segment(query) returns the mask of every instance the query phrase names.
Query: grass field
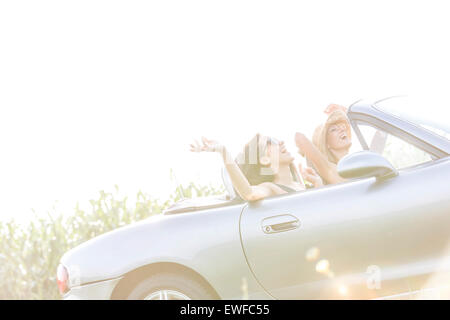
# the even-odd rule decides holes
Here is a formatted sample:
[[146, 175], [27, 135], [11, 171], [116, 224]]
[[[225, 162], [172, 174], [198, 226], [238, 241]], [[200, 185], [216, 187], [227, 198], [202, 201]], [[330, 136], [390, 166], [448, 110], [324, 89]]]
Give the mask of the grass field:
[[139, 192], [134, 199], [119, 195], [119, 188], [115, 186], [115, 192], [108, 192], [100, 191], [98, 198], [90, 201], [90, 210], [81, 210], [78, 205], [71, 214], [55, 213], [49, 214], [44, 218], [37, 216], [24, 224], [13, 220], [0, 222], [0, 299], [60, 299], [56, 284], [56, 269], [63, 254], [70, 249], [92, 238], [109, 231], [162, 212], [166, 208], [181, 198], [181, 194], [186, 198], [219, 194], [223, 193], [223, 189], [210, 186], [200, 186], [192, 183], [175, 191], [165, 200], [155, 199], [143, 192]]

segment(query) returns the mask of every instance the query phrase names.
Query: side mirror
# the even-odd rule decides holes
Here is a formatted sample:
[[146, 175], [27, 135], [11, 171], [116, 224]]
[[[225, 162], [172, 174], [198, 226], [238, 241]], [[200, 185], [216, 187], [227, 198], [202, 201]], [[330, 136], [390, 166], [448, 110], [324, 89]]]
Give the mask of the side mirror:
[[339, 175], [344, 178], [359, 178], [376, 177], [377, 179], [390, 178], [398, 175], [397, 171], [390, 163], [390, 162], [380, 155], [374, 152], [368, 151], [361, 151], [346, 156], [339, 161], [337, 168]]

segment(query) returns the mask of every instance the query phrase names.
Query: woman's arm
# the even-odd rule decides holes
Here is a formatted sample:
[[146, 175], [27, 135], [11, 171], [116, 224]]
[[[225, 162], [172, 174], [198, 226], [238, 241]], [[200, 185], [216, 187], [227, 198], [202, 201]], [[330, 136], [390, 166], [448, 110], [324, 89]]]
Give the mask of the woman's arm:
[[372, 140], [369, 150], [377, 153], [382, 154], [384, 150], [386, 144], [387, 138], [387, 133], [386, 133], [383, 131], [377, 130]]
[[223, 146], [219, 152], [221, 155], [225, 165], [225, 167], [231, 180], [233, 185], [238, 193], [244, 200], [249, 201], [253, 201], [261, 199], [272, 195], [272, 190], [266, 186], [262, 185], [252, 186], [241, 170], [225, 147]]
[[329, 183], [332, 184], [341, 182], [345, 181], [337, 172], [337, 166], [329, 161], [305, 135], [300, 133], [296, 133], [295, 139], [297, 147], [299, 148], [299, 153], [307, 157], [311, 161], [321, 177]]
[[303, 168], [303, 167], [299, 162], [299, 169], [304, 179], [312, 183], [315, 188], [323, 186], [323, 182], [321, 177], [320, 176], [314, 169], [309, 167]]
[[234, 187], [239, 195], [246, 201], [254, 201], [277, 194], [285, 193], [285, 191], [278, 187], [279, 191], [269, 183], [265, 183], [255, 186], [250, 185], [247, 179], [241, 170], [225, 147], [214, 141], [202, 138], [203, 146], [200, 146], [197, 142], [195, 146], [191, 144], [191, 151], [196, 152], [207, 151], [221, 154], [226, 169]]

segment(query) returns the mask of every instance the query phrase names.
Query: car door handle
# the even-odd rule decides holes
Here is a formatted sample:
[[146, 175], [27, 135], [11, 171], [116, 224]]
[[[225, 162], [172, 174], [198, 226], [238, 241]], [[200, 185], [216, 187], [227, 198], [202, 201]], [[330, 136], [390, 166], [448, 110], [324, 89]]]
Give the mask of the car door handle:
[[287, 214], [280, 215], [269, 217], [262, 220], [262, 228], [263, 232], [267, 234], [280, 232], [292, 230], [297, 228], [301, 225], [299, 219], [292, 215]]

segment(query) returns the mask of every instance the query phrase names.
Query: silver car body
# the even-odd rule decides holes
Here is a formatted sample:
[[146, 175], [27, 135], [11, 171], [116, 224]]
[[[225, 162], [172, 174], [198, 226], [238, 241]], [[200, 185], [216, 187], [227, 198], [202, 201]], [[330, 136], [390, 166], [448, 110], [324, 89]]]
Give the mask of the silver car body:
[[381, 111], [373, 103], [359, 102], [350, 107], [348, 115], [359, 138], [363, 139], [356, 125], [362, 122], [392, 134], [426, 151], [433, 156], [434, 161], [402, 170], [398, 176], [381, 181], [371, 177], [275, 197], [252, 203], [235, 200], [217, 199], [187, 200], [177, 204], [163, 215], [152, 217], [94, 238], [71, 250], [62, 257], [61, 262], [69, 271], [71, 287], [64, 299], [110, 299], [119, 284], [127, 279], [127, 275], [140, 268], [155, 266], [171, 266], [179, 272], [187, 272], [207, 282], [220, 299], [325, 299], [346, 296], [356, 298], [374, 298], [400, 296], [422, 288], [433, 275], [450, 270], [448, 247], [450, 236], [450, 145], [449, 141], [418, 126]]

